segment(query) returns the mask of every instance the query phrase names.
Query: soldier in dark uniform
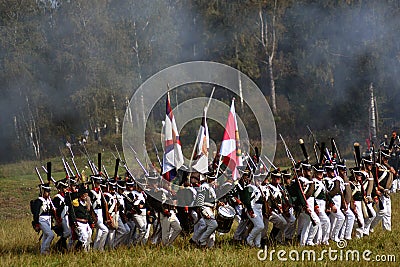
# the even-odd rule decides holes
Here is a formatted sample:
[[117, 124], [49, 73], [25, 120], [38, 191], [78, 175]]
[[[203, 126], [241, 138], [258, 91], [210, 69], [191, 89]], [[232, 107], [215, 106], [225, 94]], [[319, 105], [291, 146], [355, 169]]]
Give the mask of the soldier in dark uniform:
[[83, 186], [80, 186], [78, 193], [79, 197], [73, 200], [72, 203], [73, 212], [70, 213], [71, 219], [74, 222], [76, 222], [75, 229], [77, 233], [78, 237], [78, 241], [75, 247], [78, 250], [82, 249], [86, 252], [90, 250], [90, 244], [92, 233], [92, 229], [95, 227], [94, 222], [90, 213], [90, 207], [88, 207], [86, 199], [88, 198], [89, 191]]

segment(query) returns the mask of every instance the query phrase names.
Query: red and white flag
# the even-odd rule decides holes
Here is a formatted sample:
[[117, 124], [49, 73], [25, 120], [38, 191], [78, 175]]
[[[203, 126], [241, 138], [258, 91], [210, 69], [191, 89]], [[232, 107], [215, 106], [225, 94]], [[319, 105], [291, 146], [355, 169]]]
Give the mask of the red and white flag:
[[198, 134], [197, 141], [196, 158], [192, 166], [198, 172], [203, 174], [208, 172], [208, 158], [209, 140], [209, 136], [208, 127], [206, 121], [206, 113], [207, 109], [205, 107], [204, 111], [201, 125]]
[[241, 152], [239, 139], [239, 135], [237, 123], [234, 102], [233, 98], [227, 121], [223, 138], [220, 150], [220, 154], [223, 158], [222, 161], [232, 172], [232, 177], [235, 181], [239, 176], [237, 166], [241, 166], [243, 165]]
[[[165, 174], [175, 169], [175, 171], [179, 169], [183, 165], [184, 161], [183, 153], [182, 152], [180, 139], [175, 120], [170, 103], [169, 93], [167, 93], [166, 112], [166, 117], [164, 127], [164, 138], [165, 142], [163, 160], [163, 168], [162, 173], [164, 177], [171, 177]], [[172, 178], [167, 179], [172, 181]]]

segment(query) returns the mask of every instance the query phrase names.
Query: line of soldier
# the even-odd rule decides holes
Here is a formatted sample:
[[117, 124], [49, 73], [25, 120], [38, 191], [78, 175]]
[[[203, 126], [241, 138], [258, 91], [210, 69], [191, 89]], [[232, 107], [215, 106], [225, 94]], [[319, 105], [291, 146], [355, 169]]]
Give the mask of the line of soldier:
[[[370, 234], [378, 223], [382, 221], [382, 228], [391, 231], [391, 208], [390, 193], [394, 191], [392, 185], [397, 186], [393, 181], [398, 178], [396, 169], [389, 164], [390, 151], [383, 145], [374, 163], [374, 152], [356, 157], [356, 167], [348, 169], [344, 161], [327, 160], [322, 164], [311, 165], [308, 161], [298, 162], [291, 171], [275, 168], [266, 175], [259, 167], [263, 165], [255, 157], [253, 163], [239, 169], [241, 176], [236, 184], [229, 177], [219, 186], [214, 173], [203, 174], [191, 173], [184, 182], [180, 190], [176, 191], [156, 173], [149, 174], [139, 185], [128, 172], [125, 178], [105, 179], [101, 173], [90, 176], [90, 183], [77, 183], [74, 176], [56, 182], [58, 193], [51, 199], [50, 194], [50, 184], [40, 184], [41, 196], [32, 204], [32, 211], [34, 215], [33, 226], [36, 231], [42, 231], [41, 254], [47, 254], [50, 250], [50, 245], [54, 237], [53, 230], [60, 237], [56, 244], [56, 248], [61, 251], [76, 250], [97, 250], [114, 249], [120, 246], [144, 245], [149, 243], [170, 246], [181, 233], [191, 234], [190, 243], [200, 247], [214, 247], [216, 232], [225, 233], [230, 232], [234, 218], [239, 222], [234, 234], [233, 240], [255, 247], [280, 243], [298, 243], [302, 246], [328, 245], [330, 240], [337, 242], [343, 239], [360, 238]], [[216, 192], [224, 196], [218, 199]], [[52, 227], [52, 217], [56, 223]], [[273, 227], [269, 232], [269, 222]], [[230, 214], [222, 214], [224, 210]]]

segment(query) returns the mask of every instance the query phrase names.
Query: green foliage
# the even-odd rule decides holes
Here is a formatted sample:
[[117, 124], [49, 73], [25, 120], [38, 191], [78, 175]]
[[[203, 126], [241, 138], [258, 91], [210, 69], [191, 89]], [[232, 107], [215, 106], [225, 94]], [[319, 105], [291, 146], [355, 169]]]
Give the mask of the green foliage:
[[[3, 1], [0, 5], [0, 110], [1, 117], [0, 150], [10, 152], [0, 154], [0, 161], [11, 161], [33, 158], [32, 143], [29, 129], [34, 121], [43, 158], [56, 155], [61, 144], [72, 136], [80, 137], [88, 129], [92, 140], [95, 129], [107, 125], [107, 137], [116, 134], [115, 114], [122, 122], [127, 102], [137, 87], [159, 70], [177, 63], [194, 60], [209, 60], [224, 63], [240, 70], [256, 82], [271, 102], [267, 53], [261, 44], [259, 10], [263, 10], [270, 35], [275, 1], [258, 0], [216, 1], [135, 1], [131, 0], [109, 1], [56, 1], [60, 6], [51, 6], [50, 1], [21, 1]], [[400, 110], [396, 100], [399, 99], [399, 41], [398, 36], [400, 7], [396, 1], [309, 1], [278, 0], [275, 16], [276, 54], [273, 60], [277, 105], [277, 131], [296, 137], [303, 135], [307, 124], [319, 131], [335, 131], [365, 138], [368, 124], [367, 93], [370, 82], [374, 83], [379, 111], [381, 132], [389, 131], [399, 126], [395, 119]], [[201, 88], [186, 95], [203, 96], [207, 90]], [[155, 105], [154, 115], [163, 114], [164, 105]], [[115, 98], [117, 112], [114, 114], [111, 95]], [[151, 130], [159, 131], [156, 123], [150, 122]], [[137, 106], [133, 112], [140, 115], [141, 106]], [[215, 96], [227, 101], [226, 96]]]

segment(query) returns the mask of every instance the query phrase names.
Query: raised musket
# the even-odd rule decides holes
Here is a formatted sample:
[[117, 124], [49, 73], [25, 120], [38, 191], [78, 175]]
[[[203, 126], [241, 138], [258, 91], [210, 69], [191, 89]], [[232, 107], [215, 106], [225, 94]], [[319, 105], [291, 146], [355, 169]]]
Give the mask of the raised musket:
[[309, 158], [308, 154], [306, 150], [305, 144], [303, 139], [299, 139], [299, 143], [302, 151], [303, 153], [303, 155], [306, 161], [309, 162]]
[[[297, 185], [298, 186], [302, 197], [305, 204], [305, 210], [304, 208], [305, 213], [309, 216], [313, 226], [317, 225], [316, 224], [316, 222], [312, 216], [311, 211], [309, 207], [308, 203], [303, 190], [302, 185], [301, 185], [296, 171], [294, 171], [294, 175], [295, 181]], [[292, 166], [294, 170], [296, 169], [295, 166], [296, 163], [293, 157], [284, 140], [281, 134], [279, 134], [280, 137], [283, 143], [287, 156], [291, 162]]]
[[313, 144], [313, 148], [316, 160], [317, 163], [321, 162], [320, 161], [318, 154], [318, 152], [320, 149], [319, 143], [318, 142], [314, 135], [309, 126], [307, 126], [307, 128], [310, 133], [310, 135], [311, 135], [314, 142]]

